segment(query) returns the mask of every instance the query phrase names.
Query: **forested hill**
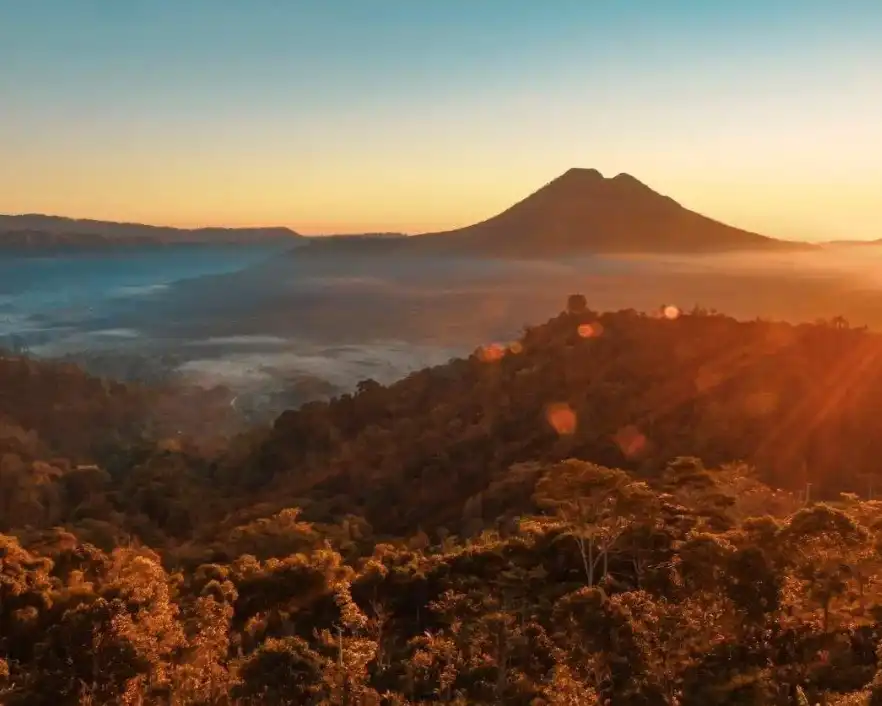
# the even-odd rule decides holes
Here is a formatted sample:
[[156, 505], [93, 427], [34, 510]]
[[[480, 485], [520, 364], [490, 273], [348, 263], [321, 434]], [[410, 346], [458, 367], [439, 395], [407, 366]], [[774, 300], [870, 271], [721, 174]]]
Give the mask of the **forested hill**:
[[223, 388], [207, 389], [170, 385], [159, 387], [122, 383], [93, 376], [71, 363], [40, 360], [10, 354], [0, 349], [0, 443], [18, 443], [29, 437], [45, 453], [77, 463], [92, 463], [104, 461], [107, 456], [143, 443], [158, 443], [174, 437], [192, 441], [209, 439], [228, 434], [237, 428], [229, 407], [230, 392]]
[[[582, 307], [578, 296], [570, 310], [541, 326], [528, 328], [520, 341], [487, 346], [468, 359], [421, 371], [387, 388], [365, 381], [357, 394], [282, 414], [250, 473], [273, 482], [273, 495], [322, 497], [397, 533], [420, 523], [431, 526], [458, 522], [464, 503], [504, 476], [511, 464], [577, 457], [651, 477], [678, 455], [699, 456], [712, 465], [741, 460], [756, 466], [764, 480], [779, 487], [802, 488], [809, 482], [820, 497], [841, 491], [866, 491], [869, 476], [879, 471], [876, 441], [882, 434], [882, 418], [874, 412], [882, 395], [882, 337], [839, 321], [800, 325], [762, 321], [741, 321], [708, 312], [643, 314], [633, 311], [600, 314]], [[565, 434], [554, 428], [554, 417], [573, 425]]]
[[[882, 694], [882, 503], [872, 498], [882, 338], [838, 320], [808, 325], [738, 321], [708, 312], [594, 313], [575, 295], [565, 312], [514, 341], [483, 347], [468, 359], [422, 371], [388, 387], [364, 381], [356, 394], [285, 413], [272, 427], [229, 438], [224, 445], [195, 443], [223, 424], [211, 411], [223, 391], [192, 396], [102, 382], [68, 366], [11, 358], [0, 362], [0, 704], [12, 706], [243, 706], [251, 704], [326, 706], [603, 706], [881, 706]], [[202, 422], [168, 438], [184, 409]]]
[[[130, 475], [135, 460], [169, 449], [199, 448], [202, 454], [212, 454], [227, 444], [223, 436], [235, 430], [236, 421], [231, 415], [227, 391], [176, 387], [153, 388], [110, 381], [91, 376], [75, 365], [13, 356], [0, 352], [0, 531], [23, 527], [47, 528], [57, 523], [65, 524], [76, 518], [91, 526], [111, 519], [89, 507], [90, 497], [106, 509], [106, 499], [93, 494]], [[106, 528], [108, 537], [118, 537], [117, 524], [124, 523], [116, 516]]]

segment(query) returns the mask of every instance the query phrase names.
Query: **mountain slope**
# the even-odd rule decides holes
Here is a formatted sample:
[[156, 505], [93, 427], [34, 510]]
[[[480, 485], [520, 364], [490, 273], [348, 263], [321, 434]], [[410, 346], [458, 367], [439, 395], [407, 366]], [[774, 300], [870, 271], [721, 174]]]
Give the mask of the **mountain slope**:
[[418, 372], [389, 387], [363, 382], [357, 394], [283, 413], [249, 471], [238, 474], [258, 483], [272, 481], [266, 500], [309, 497], [366, 517], [376, 528], [395, 533], [417, 525], [457, 527], [466, 501], [504, 479], [512, 465], [528, 462], [552, 462], [572, 457], [652, 475], [678, 456], [697, 456], [715, 465], [740, 460], [755, 464], [764, 478], [776, 485], [799, 487], [809, 479], [816, 494], [862, 489], [861, 475], [874, 473], [879, 461], [872, 442], [882, 431], [880, 418], [871, 412], [882, 389], [882, 336], [848, 327], [844, 321], [802, 326], [760, 321], [745, 322], [700, 312], [675, 318], [644, 316], [632, 311], [604, 314], [582, 311], [563, 314], [541, 326], [529, 329], [523, 339], [510, 347], [491, 347], [466, 359]]
[[415, 249], [442, 250], [514, 256], [553, 256], [586, 252], [630, 253], [651, 252], [713, 252], [717, 251], [811, 247], [804, 244], [778, 240], [722, 224], [685, 208], [672, 199], [657, 193], [627, 173], [606, 179], [597, 170], [573, 168], [499, 215], [474, 225], [451, 231], [416, 236], [407, 244]]
[[33, 248], [73, 246], [97, 247], [120, 244], [239, 244], [277, 242], [299, 239], [303, 236], [285, 227], [249, 228], [228, 228], [212, 227], [188, 229], [130, 223], [122, 223], [35, 214], [19, 215], [0, 215], [0, 247]]

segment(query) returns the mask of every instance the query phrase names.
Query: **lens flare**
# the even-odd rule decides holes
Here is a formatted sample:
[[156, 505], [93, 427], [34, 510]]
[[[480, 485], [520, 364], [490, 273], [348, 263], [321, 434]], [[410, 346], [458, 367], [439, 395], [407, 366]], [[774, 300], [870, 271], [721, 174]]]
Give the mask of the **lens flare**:
[[667, 305], [663, 307], [662, 313], [664, 317], [670, 320], [676, 319], [680, 316], [680, 312], [679, 308], [673, 305]]
[[574, 410], [566, 403], [556, 403], [548, 406], [546, 410], [546, 418], [551, 427], [560, 435], [571, 435], [575, 433], [577, 425], [577, 416]]
[[629, 425], [618, 430], [613, 439], [626, 458], [634, 458], [645, 450], [647, 443], [647, 438], [640, 432], [638, 428], [632, 425]]
[[579, 326], [577, 330], [579, 336], [583, 338], [591, 338], [600, 336], [603, 332], [603, 326], [598, 321], [593, 323], [584, 323]]
[[505, 347], [497, 343], [494, 343], [480, 348], [478, 352], [478, 356], [481, 361], [489, 363], [500, 361], [504, 356], [506, 351]]

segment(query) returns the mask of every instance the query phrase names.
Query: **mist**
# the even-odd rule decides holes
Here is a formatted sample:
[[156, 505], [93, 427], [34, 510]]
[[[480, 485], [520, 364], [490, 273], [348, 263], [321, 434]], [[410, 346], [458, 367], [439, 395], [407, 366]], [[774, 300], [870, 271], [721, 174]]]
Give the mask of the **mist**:
[[[81, 307], [70, 315], [34, 325], [46, 311], [6, 313], [4, 334], [29, 336], [29, 350], [40, 357], [66, 357], [101, 375], [151, 382], [172, 379], [204, 387], [225, 386], [241, 408], [272, 415], [285, 408], [347, 392], [366, 377], [386, 384], [421, 368], [471, 353], [478, 345], [517, 338], [525, 325], [545, 320], [561, 310], [569, 293], [584, 293], [592, 309], [652, 311], [670, 303], [686, 311], [697, 305], [742, 318], [786, 319], [797, 322], [844, 316], [851, 324], [882, 328], [882, 246], [824, 246], [812, 251], [697, 255], [583, 256], [556, 260], [526, 261], [448, 256], [431, 258], [396, 255], [295, 251], [269, 254], [235, 269], [225, 264], [215, 272], [198, 271], [193, 276], [152, 282], [141, 266], [132, 285], [116, 274], [103, 306]], [[6, 292], [4, 303], [8, 306], [16, 292]], [[31, 291], [28, 296], [39, 302], [41, 293]]]

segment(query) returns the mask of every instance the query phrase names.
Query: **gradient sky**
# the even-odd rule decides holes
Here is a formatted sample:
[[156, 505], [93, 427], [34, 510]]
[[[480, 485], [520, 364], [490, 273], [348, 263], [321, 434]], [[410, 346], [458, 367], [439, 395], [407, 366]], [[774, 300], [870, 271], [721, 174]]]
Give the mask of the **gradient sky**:
[[882, 237], [882, 8], [880, 0], [212, 0], [0, 0], [0, 213], [32, 212], [177, 225], [287, 225], [306, 233], [390, 230], [416, 232], [465, 225], [498, 212], [572, 166], [596, 167], [609, 177], [624, 170], [687, 206], [723, 221], [774, 236], [807, 239]]

